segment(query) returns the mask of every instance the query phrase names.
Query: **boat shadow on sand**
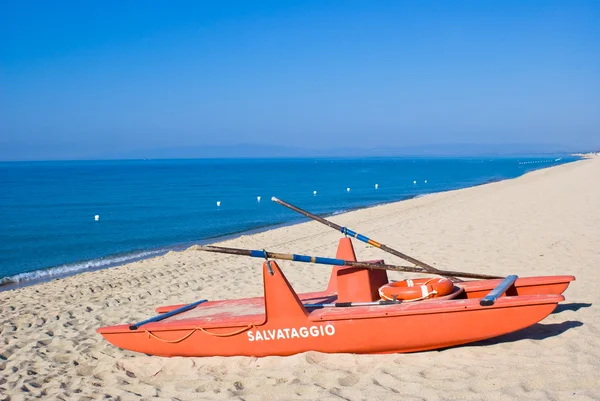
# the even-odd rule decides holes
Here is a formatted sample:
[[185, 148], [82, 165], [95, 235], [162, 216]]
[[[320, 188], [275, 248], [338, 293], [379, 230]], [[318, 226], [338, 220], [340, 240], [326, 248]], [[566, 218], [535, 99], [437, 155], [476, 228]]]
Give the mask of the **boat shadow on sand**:
[[583, 323], [579, 321], [571, 321], [551, 324], [537, 323], [527, 328], [518, 331], [489, 339], [467, 344], [464, 346], [486, 346], [494, 344], [507, 343], [522, 340], [541, 340], [559, 335], [572, 328], [583, 326]]
[[558, 304], [554, 311], [553, 310], [552, 314], [557, 314], [566, 311], [577, 311], [582, 308], [586, 308], [592, 306], [592, 304], [590, 303], [567, 303], [565, 304]]
[[[583, 326], [583, 322], [575, 320], [569, 320], [559, 323], [552, 323], [548, 324], [542, 323], [537, 323], [527, 328], [511, 333], [485, 340], [463, 345], [464, 346], [486, 346], [494, 344], [507, 343], [522, 340], [541, 340], [559, 335], [570, 329]], [[576, 311], [582, 308], [590, 307], [592, 303], [571, 303], [569, 304], [559, 304], [552, 314], [557, 314], [566, 311]]]

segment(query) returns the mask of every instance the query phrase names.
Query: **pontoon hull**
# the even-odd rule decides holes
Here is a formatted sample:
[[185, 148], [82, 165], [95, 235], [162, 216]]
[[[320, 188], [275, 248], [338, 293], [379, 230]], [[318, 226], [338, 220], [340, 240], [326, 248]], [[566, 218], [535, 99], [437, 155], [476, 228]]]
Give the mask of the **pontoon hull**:
[[[348, 316], [339, 316], [339, 320], [310, 320], [259, 325], [250, 328], [246, 325], [215, 328], [200, 330], [193, 324], [183, 325], [158, 324], [133, 332], [126, 326], [109, 327], [98, 330], [106, 339], [117, 347], [153, 355], [168, 356], [249, 356], [290, 355], [307, 351], [316, 351], [328, 353], [396, 353], [421, 351], [449, 347], [494, 337], [522, 329], [539, 322], [553, 311], [559, 301], [565, 299], [559, 295], [533, 296], [518, 300], [507, 297], [498, 301], [496, 306], [484, 309], [475, 302], [443, 301], [453, 305], [437, 305], [445, 310], [417, 311], [413, 314], [390, 316], [369, 317], [369, 311], [349, 311]], [[219, 337], [214, 335], [225, 335], [239, 331], [243, 332], [231, 336]], [[172, 343], [167, 341], [176, 341], [190, 335], [185, 340]], [[374, 307], [380, 309], [387, 307]]]
[[240, 300], [209, 302], [169, 319], [147, 324], [136, 330], [130, 330], [128, 324], [97, 329], [111, 343], [121, 348], [153, 355], [168, 356], [250, 356], [289, 355], [312, 350], [327, 353], [388, 353], [421, 351], [448, 347], [490, 338], [525, 328], [545, 318], [564, 297], [557, 294], [506, 296], [499, 298], [493, 306], [481, 306], [478, 299], [433, 300], [392, 305], [324, 308], [307, 311], [275, 262], [271, 262], [275, 275], [268, 274], [267, 266], [263, 268], [265, 290], [264, 307], [261, 298]]
[[[110, 342], [120, 348], [159, 356], [283, 356], [309, 351], [332, 353], [402, 353], [444, 348], [495, 337], [531, 326], [548, 316], [564, 298], [561, 294], [573, 280], [574, 276], [555, 276], [520, 278], [512, 285], [496, 291], [503, 294], [490, 306], [482, 306], [479, 301], [503, 280], [481, 280], [460, 283], [449, 299], [434, 299], [409, 303], [374, 305], [379, 285], [388, 281], [385, 272], [365, 269], [334, 268], [326, 291], [313, 293], [296, 294], [277, 264], [271, 261], [271, 269], [263, 262], [264, 297], [206, 302], [177, 310], [181, 305], [158, 307], [158, 320], [137, 326], [123, 325], [98, 328], [98, 332]], [[356, 261], [350, 238], [343, 238], [338, 249], [338, 258]], [[366, 300], [367, 306], [336, 307], [317, 307], [313, 305]]]

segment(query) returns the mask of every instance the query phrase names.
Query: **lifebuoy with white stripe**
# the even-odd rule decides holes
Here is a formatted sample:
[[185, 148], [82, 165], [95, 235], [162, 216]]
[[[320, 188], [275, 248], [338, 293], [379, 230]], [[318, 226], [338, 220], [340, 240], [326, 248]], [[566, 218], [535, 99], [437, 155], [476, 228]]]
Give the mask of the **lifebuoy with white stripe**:
[[453, 291], [454, 285], [452, 281], [446, 278], [429, 278], [410, 280], [410, 279], [386, 284], [379, 288], [379, 294], [382, 299], [387, 300], [392, 300], [394, 299], [404, 301], [414, 301], [432, 298], [445, 296], [449, 294]]

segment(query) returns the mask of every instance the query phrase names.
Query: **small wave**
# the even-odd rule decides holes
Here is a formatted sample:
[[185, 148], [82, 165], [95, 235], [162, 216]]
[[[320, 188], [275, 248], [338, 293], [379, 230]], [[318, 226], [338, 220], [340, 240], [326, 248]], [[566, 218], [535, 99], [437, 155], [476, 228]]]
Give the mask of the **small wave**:
[[338, 210], [331, 213], [329, 215], [333, 216], [343, 214], [347, 212], [347, 210], [345, 209], [340, 209], [342, 210]]
[[0, 286], [22, 283], [29, 281], [36, 281], [47, 280], [52, 277], [57, 276], [65, 276], [74, 274], [86, 270], [94, 270], [118, 265], [165, 253], [166, 249], [160, 249], [156, 250], [146, 251], [124, 255], [97, 259], [81, 262], [69, 264], [17, 274], [0, 279]]

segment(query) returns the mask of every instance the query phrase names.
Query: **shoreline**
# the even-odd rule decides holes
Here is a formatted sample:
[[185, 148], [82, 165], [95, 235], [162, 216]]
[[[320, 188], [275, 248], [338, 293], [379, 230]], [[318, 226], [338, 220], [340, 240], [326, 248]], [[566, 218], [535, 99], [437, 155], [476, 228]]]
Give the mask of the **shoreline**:
[[[81, 261], [43, 268], [0, 278], [0, 293], [37, 285], [52, 281], [74, 276], [83, 273], [113, 268], [144, 260], [162, 256], [172, 251], [177, 252], [182, 251], [194, 245], [207, 245], [234, 239], [247, 235], [252, 235], [284, 227], [296, 225], [310, 220], [304, 217], [299, 217], [290, 221], [267, 225], [228, 234], [155, 248], [144, 249], [120, 254], [115, 254], [95, 259]], [[322, 217], [329, 217], [384, 205], [407, 201], [412, 199], [425, 197], [436, 194], [482, 186], [504, 181], [514, 180], [537, 171], [550, 169], [590, 159], [596, 156], [588, 154], [573, 154], [569, 156], [580, 157], [578, 159], [552, 166], [544, 166], [524, 173], [516, 177], [500, 179], [489, 179], [484, 182], [458, 188], [436, 191], [418, 195], [408, 196], [396, 200], [379, 202], [335, 212], [323, 214]], [[107, 259], [116, 259], [115, 261], [102, 264], [101, 262]], [[30, 276], [34, 278], [21, 280], [19, 276]], [[91, 267], [75, 268], [82, 265], [91, 265]], [[56, 273], [49, 273], [57, 270], [61, 270]]]
[[[102, 258], [49, 267], [2, 278], [0, 281], [0, 292], [9, 291], [45, 283], [51, 281], [65, 278], [75, 276], [82, 273], [92, 272], [122, 266], [129, 264], [162, 256], [170, 252], [177, 252], [184, 251], [190, 247], [196, 245], [207, 245], [236, 239], [243, 236], [257, 234], [281, 228], [288, 227], [304, 223], [311, 220], [304, 217], [298, 217], [290, 221], [268, 225], [225, 235], [177, 244], [166, 247], [144, 250], [118, 255], [109, 255], [105, 258], [125, 258], [131, 255], [126, 261], [119, 261], [111, 262], [101, 266], [86, 268], [77, 271], [60, 273], [42, 277], [13, 282], [12, 281], [2, 282], [1, 280], [10, 279], [21, 275], [49, 271], [84, 263], [90, 263], [105, 259]], [[439, 191], [426, 194], [413, 196], [408, 196], [403, 199], [386, 202], [377, 203], [362, 207], [358, 207], [331, 213], [323, 214], [322, 217], [329, 217], [359, 210], [366, 209], [392, 203], [403, 202], [412, 199], [448, 191]], [[473, 185], [476, 186], [502, 181], [500, 180], [494, 180], [489, 182]], [[134, 256], [138, 254], [152, 254], [150, 255]]]

